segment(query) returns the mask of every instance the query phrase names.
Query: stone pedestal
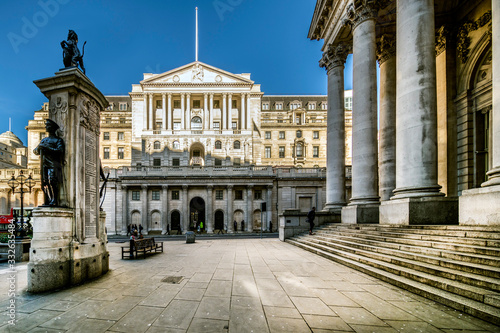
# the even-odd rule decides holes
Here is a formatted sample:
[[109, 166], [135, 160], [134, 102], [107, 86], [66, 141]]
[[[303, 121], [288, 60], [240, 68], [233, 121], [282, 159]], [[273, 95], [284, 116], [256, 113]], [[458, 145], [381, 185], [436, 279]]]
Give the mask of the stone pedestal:
[[46, 207], [34, 209], [32, 223], [34, 227], [28, 274], [28, 291], [33, 292], [42, 292], [81, 283], [106, 273], [109, 267], [104, 213], [99, 210], [99, 154], [100, 112], [109, 104], [104, 96], [78, 68], [68, 68], [57, 72], [54, 77], [38, 80], [34, 82], [49, 100], [48, 118], [56, 122], [60, 127], [58, 136], [65, 142], [65, 151], [63, 172], [63, 181], [61, 185], [59, 202], [62, 207]]
[[29, 256], [31, 239], [27, 238], [28, 239], [16, 239], [15, 242], [15, 260], [16, 262], [29, 261]]
[[459, 199], [459, 224], [464, 225], [483, 225], [487, 226], [494, 225], [500, 225], [500, 185], [492, 186], [468, 190], [463, 191]]
[[379, 223], [379, 204], [361, 204], [357, 205], [349, 205], [342, 208], [341, 217], [342, 223], [351, 224]]
[[195, 243], [195, 233], [192, 231], [188, 231], [185, 233], [186, 237], [186, 243]]
[[457, 198], [437, 197], [414, 197], [398, 199], [392, 199], [381, 203], [380, 210], [380, 224], [415, 225], [451, 225], [456, 224], [458, 217], [458, 202]]

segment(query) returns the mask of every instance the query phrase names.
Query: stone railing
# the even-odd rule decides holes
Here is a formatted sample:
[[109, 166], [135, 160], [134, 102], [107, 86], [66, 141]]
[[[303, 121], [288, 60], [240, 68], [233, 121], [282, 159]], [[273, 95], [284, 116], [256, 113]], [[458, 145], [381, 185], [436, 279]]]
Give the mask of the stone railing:
[[27, 177], [31, 174], [33, 179], [38, 180], [40, 179], [40, 171], [37, 167], [36, 169], [0, 169], [0, 180], [8, 180], [12, 178], [12, 176], [16, 177], [20, 175], [21, 170], [26, 177]]

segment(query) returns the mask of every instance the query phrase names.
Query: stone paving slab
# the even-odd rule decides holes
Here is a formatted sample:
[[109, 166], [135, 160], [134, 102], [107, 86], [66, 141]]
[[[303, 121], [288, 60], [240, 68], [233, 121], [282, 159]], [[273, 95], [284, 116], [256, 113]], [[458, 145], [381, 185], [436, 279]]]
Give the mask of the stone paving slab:
[[54, 292], [34, 295], [27, 293], [26, 262], [16, 265], [16, 325], [9, 325], [8, 308], [10, 301], [8, 294], [10, 272], [0, 263], [0, 332], [135, 332], [157, 333], [214, 332], [319, 332], [372, 332], [383, 333], [406, 332], [500, 332], [500, 327], [496, 326], [416, 295], [276, 239], [220, 239], [200, 238], [193, 244], [186, 244], [184, 240], [164, 242], [164, 253], [152, 255], [145, 259], [120, 260], [120, 243], [110, 243], [110, 271], [104, 276], [80, 286]]

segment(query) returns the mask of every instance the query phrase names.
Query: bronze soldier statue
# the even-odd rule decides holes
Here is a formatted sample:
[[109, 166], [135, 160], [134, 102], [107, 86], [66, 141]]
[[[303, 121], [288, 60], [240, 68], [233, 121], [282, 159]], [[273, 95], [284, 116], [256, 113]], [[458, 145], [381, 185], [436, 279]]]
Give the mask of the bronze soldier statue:
[[49, 136], [44, 138], [34, 150], [34, 154], [40, 155], [41, 175], [41, 186], [44, 193], [44, 206], [59, 206], [59, 190], [62, 183], [62, 167], [64, 163], [65, 147], [64, 141], [55, 134], [59, 127], [55, 122], [50, 119], [47, 119], [45, 125]]

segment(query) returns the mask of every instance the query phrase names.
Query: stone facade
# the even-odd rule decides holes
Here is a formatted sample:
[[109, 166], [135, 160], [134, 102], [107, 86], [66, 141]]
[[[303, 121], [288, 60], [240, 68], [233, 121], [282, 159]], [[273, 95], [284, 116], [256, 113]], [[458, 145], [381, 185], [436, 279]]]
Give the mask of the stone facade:
[[[495, 97], [495, 68], [500, 68], [497, 50], [500, 44], [498, 30], [494, 27], [500, 16], [498, 1], [466, 1], [461, 3], [450, 1], [374, 0], [318, 0], [309, 31], [309, 39], [325, 40], [320, 65], [326, 68], [329, 82], [328, 99], [334, 101], [343, 90], [342, 71], [346, 53], [353, 53], [353, 88], [356, 93], [353, 100], [352, 197], [342, 211], [342, 221], [346, 223], [374, 222], [404, 224], [453, 224], [459, 222], [465, 224], [500, 224], [500, 219], [493, 202], [498, 198], [500, 171], [500, 126], [495, 115], [500, 108], [500, 103]], [[342, 179], [342, 168], [338, 167], [327, 175], [327, 193], [335, 193], [336, 179]], [[377, 82], [375, 76], [376, 60], [380, 67], [378, 142], [377, 138], [376, 97]], [[341, 139], [328, 138], [327, 149], [338, 152]], [[342, 132], [343, 126], [338, 123], [333, 131]], [[342, 206], [342, 198], [336, 194], [338, 203], [335, 207]], [[458, 214], [458, 197], [460, 197], [460, 218]], [[473, 206], [482, 201], [481, 210]]]
[[0, 169], [26, 168], [27, 164], [26, 148], [21, 141], [14, 133], [9, 130], [9, 131], [0, 134]]
[[[322, 209], [325, 205], [326, 153], [328, 96], [314, 95], [266, 95], [260, 91], [260, 86], [249, 79], [251, 74], [233, 74], [200, 62], [195, 62], [161, 74], [144, 74], [144, 80], [133, 86], [129, 96], [105, 96], [110, 105], [101, 112], [99, 144], [101, 163], [109, 180], [102, 207], [106, 213], [106, 226], [109, 234], [125, 234], [128, 224], [142, 224], [145, 233], [163, 233], [180, 228], [183, 233], [194, 228], [194, 222], [204, 221], [206, 233], [222, 228], [234, 233], [233, 221], [238, 222], [237, 231], [241, 231], [241, 220], [246, 231], [268, 230], [272, 222], [273, 230], [277, 229], [278, 214], [285, 209], [298, 209], [306, 212], [313, 206]], [[346, 180], [341, 190], [343, 197], [350, 197], [350, 171], [352, 90], [342, 94], [341, 108], [346, 110], [344, 148], [346, 152], [343, 163]], [[28, 124], [29, 167], [32, 173], [38, 174], [39, 158], [31, 153], [45, 133], [43, 120], [49, 115], [47, 102]], [[37, 187], [29, 199], [30, 205], [41, 202], [44, 194]], [[10, 203], [7, 199], [1, 209], [7, 209]], [[262, 213], [262, 203], [266, 203], [266, 210]]]

